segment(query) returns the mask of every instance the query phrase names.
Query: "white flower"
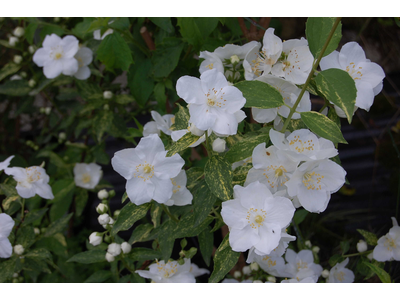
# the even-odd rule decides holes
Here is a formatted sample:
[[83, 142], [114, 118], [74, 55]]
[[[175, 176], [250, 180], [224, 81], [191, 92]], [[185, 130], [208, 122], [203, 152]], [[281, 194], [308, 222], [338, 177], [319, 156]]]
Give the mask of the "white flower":
[[[93, 38], [96, 40], [102, 40], [108, 35], [113, 33], [113, 30], [111, 29], [107, 29], [103, 34], [102, 36], [101, 34], [101, 30], [99, 29], [94, 31], [93, 32]], [[113, 22], [109, 22], [110, 25]]]
[[115, 257], [109, 253], [107, 252], [106, 251], [105, 259], [109, 262], [113, 262], [115, 259]]
[[123, 242], [121, 245], [121, 249], [124, 254], [130, 253], [132, 248], [131, 244], [127, 243], [128, 242]]
[[13, 34], [17, 37], [21, 37], [23, 36], [25, 32], [24, 28], [18, 26], [18, 27], [15, 28], [13, 32]]
[[4, 213], [0, 213], [0, 258], [9, 258], [12, 254], [12, 246], [8, 238], [15, 224], [14, 220], [8, 215]]
[[302, 250], [298, 253], [296, 253], [291, 249], [287, 249], [285, 256], [287, 263], [285, 269], [286, 272], [290, 274], [292, 278], [296, 278], [299, 280], [309, 277], [314, 277], [316, 282], [324, 269], [319, 264], [315, 264], [313, 256], [312, 251], [308, 250]]
[[98, 194], [98, 198], [101, 200], [105, 199], [109, 197], [109, 192], [108, 194], [107, 190], [103, 189], [99, 191]]
[[[301, 91], [297, 86], [290, 82], [286, 80], [270, 75], [264, 75], [255, 79], [269, 84], [278, 90], [281, 94], [286, 105], [292, 107], [295, 103]], [[287, 118], [290, 112], [290, 108], [284, 105], [276, 108], [266, 109], [252, 108], [252, 113], [254, 120], [260, 123], [268, 123], [275, 120], [278, 114], [286, 118]], [[306, 91], [303, 95], [296, 109], [297, 112], [305, 112], [311, 110], [311, 102], [310, 97], [308, 92]], [[294, 113], [291, 119], [300, 119], [300, 113]]]
[[200, 79], [189, 76], [184, 76], [178, 79], [176, 88], [179, 96], [185, 100], [189, 105], [190, 121], [198, 128], [202, 130], [207, 130], [210, 128], [217, 134], [222, 136], [233, 135], [237, 133], [238, 123], [242, 121], [246, 116], [244, 112], [240, 110], [244, 105], [246, 101], [241, 91], [235, 87], [229, 85], [225, 77], [218, 70], [213, 69], [205, 72], [200, 77]]
[[15, 55], [13, 59], [14, 63], [19, 64], [21, 63], [23, 59], [22, 56], [18, 55]]
[[14, 179], [17, 183], [16, 189], [19, 195], [23, 198], [29, 198], [33, 197], [37, 194], [41, 197], [45, 199], [53, 199], [54, 197], [51, 187], [48, 183], [50, 179], [46, 172], [43, 168], [36, 166], [31, 167], [27, 168], [14, 167], [5, 169], [5, 173], [8, 175], [12, 175]]
[[357, 94], [355, 106], [364, 109], [368, 112], [373, 103], [375, 95], [379, 94], [383, 86], [382, 82], [385, 76], [385, 74], [382, 67], [366, 58], [364, 51], [360, 45], [355, 42], [349, 42], [341, 48], [340, 52], [335, 51], [324, 57], [322, 59], [320, 63], [321, 70], [325, 70], [333, 68], [344, 70], [354, 79], [357, 91]]
[[388, 261], [393, 260], [400, 261], [400, 228], [395, 218], [392, 217], [393, 226], [387, 234], [378, 239], [378, 245], [374, 247], [373, 254], [373, 258], [378, 261]]
[[272, 283], [276, 283], [276, 278], [273, 276], [268, 276], [267, 279], [267, 281]]
[[90, 234], [89, 239], [89, 243], [94, 246], [97, 246], [101, 244], [102, 242], [102, 238], [104, 237], [100, 236], [97, 236], [98, 232], [92, 232], [94, 233]]
[[245, 70], [245, 76], [246, 80], [252, 80], [264, 74], [268, 74], [271, 70], [272, 67], [277, 61], [280, 57], [282, 52], [282, 43], [281, 39], [274, 34], [274, 28], [268, 28], [265, 32], [263, 39], [263, 46], [260, 52], [259, 47], [256, 46], [248, 52], [243, 63], [243, 66]]
[[78, 62], [78, 68], [77, 72], [73, 74], [74, 77], [80, 80], [84, 80], [90, 77], [91, 73], [91, 72], [88, 66], [92, 61], [93, 59], [93, 54], [92, 50], [86, 47], [81, 47], [75, 55], [74, 57]]
[[348, 263], [350, 258], [346, 258], [343, 262], [339, 263], [336, 264], [330, 271], [329, 277], [327, 278], [327, 282], [332, 283], [350, 283], [354, 282], [355, 277], [353, 272], [345, 267]]
[[291, 275], [285, 271], [285, 262], [281, 255], [277, 255], [277, 253], [273, 252], [268, 255], [258, 255], [255, 251], [254, 247], [250, 249], [248, 257], [246, 261], [248, 263], [255, 263], [259, 265], [261, 269], [270, 274], [277, 277], [290, 277]]
[[107, 252], [108, 253], [114, 256], [117, 256], [121, 254], [121, 245], [116, 243], [112, 243], [108, 245]]
[[87, 189], [94, 189], [99, 182], [102, 175], [102, 171], [100, 166], [94, 163], [87, 164], [85, 163], [76, 163], [73, 170], [74, 174], [74, 179], [76, 186], [78, 186]]
[[356, 246], [357, 247], [357, 251], [361, 253], [367, 251], [368, 247], [367, 243], [363, 240], [359, 240], [359, 241]]
[[266, 185], [272, 193], [282, 190], [286, 190], [286, 186], [284, 185], [289, 179], [294, 171], [296, 170], [298, 163], [290, 159], [285, 153], [274, 146], [271, 146], [266, 149], [266, 143], [261, 143], [254, 148], [252, 158], [253, 167], [249, 171], [244, 186], [246, 186], [253, 182], [258, 181]]
[[113, 93], [110, 91], [104, 91], [103, 94], [103, 98], [106, 99], [111, 99], [113, 97]]
[[138, 205], [149, 202], [153, 199], [160, 203], [164, 203], [171, 199], [173, 192], [173, 184], [170, 179], [177, 176], [184, 165], [184, 161], [179, 154], [175, 154], [171, 157], [166, 157], [167, 151], [165, 151], [164, 145], [159, 136], [153, 134], [149, 136], [142, 138], [136, 148], [126, 149], [116, 152], [111, 161], [114, 170], [127, 180], [126, 187], [126, 191], [130, 201]]
[[154, 111], [151, 111], [151, 114], [154, 121], [151, 121], [145, 124], [143, 128], [143, 136], [148, 136], [151, 134], [158, 134], [160, 137], [160, 131], [161, 131], [168, 135], [171, 135], [172, 131], [170, 129], [174, 122], [175, 118], [173, 114], [167, 114], [163, 116], [161, 116], [158, 112]]
[[18, 244], [19, 245], [15, 245], [14, 248], [14, 253], [18, 255], [22, 255], [23, 254], [25, 249], [24, 248], [22, 245]]
[[109, 224], [110, 218], [111, 217], [107, 214], [101, 214], [100, 216], [99, 214], [98, 221], [100, 225], [105, 225]]
[[43, 67], [43, 71], [45, 76], [50, 79], [59, 76], [62, 72], [62, 74], [71, 76], [77, 72], [79, 67], [78, 61], [74, 57], [79, 49], [79, 41], [73, 36], [68, 35], [62, 39], [58, 36], [54, 34], [46, 36], [43, 42], [43, 47], [38, 49], [33, 56], [33, 60], [39, 67]]
[[212, 144], [212, 147], [213, 151], [218, 152], [220, 153], [225, 151], [226, 149], [226, 141], [224, 139], [218, 138], [217, 139], [216, 138]]
[[102, 214], [106, 213], [108, 209], [108, 206], [102, 203], [100, 203], [96, 208], [97, 213]]
[[209, 270], [203, 268], [199, 268], [196, 264], [192, 263], [191, 264], [190, 272], [194, 275], [194, 277], [202, 276], [200, 275], [208, 274], [210, 273]]
[[177, 261], [172, 261], [164, 262], [164, 260], [159, 261], [149, 266], [149, 270], [138, 270], [134, 272], [138, 273], [142, 277], [150, 279], [156, 283], [196, 283], [195, 276], [190, 272], [191, 268], [191, 263], [190, 259], [185, 258], [184, 261], [185, 261], [183, 265], [179, 265]]
[[10, 156], [5, 160], [2, 162], [0, 162], [0, 171], [4, 170], [4, 169], [8, 168], [9, 165], [11, 160], [16, 156], [13, 155], [11, 156]]
[[272, 67], [271, 71], [272, 75], [285, 78], [287, 80], [295, 84], [304, 84], [312, 68], [314, 60], [313, 56], [309, 50], [308, 43], [306, 39], [303, 38], [299, 40], [294, 39], [285, 41], [282, 45], [282, 49], [283, 59], [279, 61]]
[[314, 277], [308, 277], [301, 279], [297, 278], [293, 278], [288, 280], [282, 280], [281, 283], [316, 283], [317, 281], [318, 280]]
[[249, 275], [251, 272], [250, 266], [244, 266], [242, 270], [243, 274], [245, 275]]
[[339, 165], [328, 159], [317, 161], [311, 161], [301, 164], [295, 171], [289, 181], [284, 184], [287, 186], [287, 191], [290, 197], [297, 196], [299, 202], [307, 211], [317, 213], [325, 211], [330, 199], [332, 193], [337, 192], [342, 187], [345, 182], [346, 171]]
[[186, 188], [187, 180], [187, 178], [185, 170], [181, 170], [177, 176], [173, 178], [171, 178], [171, 181], [173, 185], [173, 193], [170, 199], [166, 202], [164, 204], [168, 206], [176, 205], [177, 206], [181, 206], [188, 205], [192, 203], [193, 196], [190, 191]]
[[282, 150], [294, 160], [297, 161], [302, 161], [319, 160], [336, 156], [338, 152], [333, 143], [328, 140], [323, 138], [319, 138], [313, 133], [307, 129], [303, 129], [295, 130], [285, 138], [284, 134], [271, 129], [269, 133], [271, 141], [278, 149]]
[[265, 185], [259, 182], [254, 182], [245, 187], [237, 185], [234, 188], [234, 199], [222, 203], [222, 207], [221, 214], [224, 221], [228, 226], [230, 231], [229, 241], [233, 251], [243, 252], [254, 246], [259, 254], [267, 255], [279, 245], [279, 241], [281, 237], [281, 230], [289, 224], [294, 214], [295, 209], [289, 199], [273, 195]]
[[10, 36], [9, 39], [9, 44], [11, 47], [15, 47], [15, 46], [19, 41], [18, 37], [12, 36]]
[[321, 274], [322, 277], [324, 278], [328, 278], [330, 273], [330, 271], [326, 269], [324, 269]]

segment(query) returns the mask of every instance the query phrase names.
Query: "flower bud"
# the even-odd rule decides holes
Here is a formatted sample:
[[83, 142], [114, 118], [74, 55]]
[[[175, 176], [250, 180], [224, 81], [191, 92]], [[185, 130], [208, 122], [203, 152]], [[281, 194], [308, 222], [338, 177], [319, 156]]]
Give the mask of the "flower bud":
[[9, 38], [9, 44], [11, 47], [15, 47], [16, 45], [19, 41], [20, 40], [16, 37], [12, 36]]
[[255, 262], [254, 262], [250, 264], [250, 269], [253, 271], [258, 271], [259, 269], [259, 265]]
[[268, 276], [267, 279], [267, 281], [274, 283], [276, 283], [276, 278], [273, 276]]
[[10, 79], [11, 81], [16, 80], [21, 80], [22, 78], [20, 75], [16, 74], [14, 74], [14, 75], [10, 77]]
[[189, 129], [192, 134], [198, 136], [202, 136], [204, 134], [204, 130], [199, 129], [193, 124], [191, 124]]
[[231, 63], [234, 64], [240, 62], [240, 58], [236, 55], [232, 55], [230, 58]]
[[324, 278], [328, 278], [330, 274], [330, 271], [326, 269], [325, 268], [322, 272], [321, 276]]
[[106, 104], [103, 106], [103, 110], [109, 111], [107, 110], [109, 110], [109, 106], [110, 105]]
[[53, 20], [56, 24], [57, 23], [60, 21], [60, 17], [54, 17]]
[[19, 280], [17, 278], [13, 278], [12, 282], [15, 283], [19, 283]]
[[21, 71], [23, 72], [20, 72], [21, 77], [26, 78], [27, 77], [27, 73], [25, 71]]
[[224, 139], [218, 138], [213, 142], [212, 147], [213, 151], [217, 152], [221, 153], [219, 152], [224, 152], [225, 150], [226, 145], [226, 141]]
[[124, 254], [126, 254], [130, 252], [132, 248], [132, 247], [129, 243], [125, 242], [124, 241], [121, 245], [121, 249]]
[[17, 37], [21, 37], [23, 36], [25, 32], [24, 28], [20, 27], [16, 27], [13, 32], [13, 34]]
[[51, 112], [52, 108], [50, 107], [46, 107], [44, 111], [46, 115], [49, 115]]
[[58, 137], [60, 138], [58, 139], [65, 140], [66, 139], [66, 135], [65, 132], [60, 132]]
[[115, 257], [107, 252], [105, 256], [105, 257], [108, 262], [113, 262], [115, 259]]
[[321, 249], [317, 246], [313, 246], [315, 247], [312, 247], [312, 252], [315, 252], [313, 253], [318, 254], [320, 250]]
[[104, 99], [111, 99], [113, 97], [113, 93], [110, 91], [104, 91], [103, 95]]
[[237, 270], [238, 271], [233, 272], [235, 273], [233, 274], [234, 278], [239, 278], [243, 275], [242, 274], [241, 272]]
[[112, 255], [113, 256], [118, 256], [121, 252], [121, 245], [116, 243], [112, 243], [108, 246], [107, 253], [108, 253]]
[[108, 198], [109, 194], [105, 189], [103, 189], [99, 191], [98, 194], [98, 198], [101, 200]]
[[18, 244], [19, 245], [15, 245], [14, 248], [14, 252], [18, 255], [22, 255], [24, 252], [24, 248], [23, 246]]
[[28, 82], [29, 87], [34, 87], [36, 85], [36, 81], [34, 79], [30, 79]]
[[102, 236], [97, 236], [98, 232], [93, 232], [89, 237], [89, 243], [94, 246], [97, 246], [101, 244], [102, 242]]
[[22, 56], [18, 55], [15, 55], [13, 59], [14, 63], [19, 64], [21, 63], [23, 59]]
[[13, 276], [13, 278], [17, 278], [19, 276], [18, 273], [14, 273]]
[[244, 266], [242, 270], [243, 274], [245, 275], [249, 275], [251, 272], [250, 266]]
[[253, 283], [264, 283], [260, 280], [254, 280]]
[[116, 195], [115, 191], [113, 190], [111, 190], [107, 193], [109, 193], [109, 197], [112, 198]]
[[116, 210], [115, 212], [114, 210], [114, 218], [117, 218], [119, 216], [120, 212], [120, 210]]
[[30, 53], [32, 54], [35, 53], [36, 49], [35, 46], [31, 45], [28, 47], [29, 54]]
[[359, 241], [356, 246], [357, 247], [357, 251], [361, 253], [367, 251], [368, 247], [367, 243], [363, 240], [359, 240]]
[[39, 235], [40, 233], [40, 229], [38, 228], [34, 228], [34, 231], [35, 235]]
[[[97, 213], [101, 214], [105, 214], [108, 210], [108, 206], [102, 203], [100, 203], [96, 208]], [[108, 222], [107, 223], [108, 225]]]
[[109, 215], [105, 213], [106, 214], [102, 214], [98, 217], [98, 221], [100, 225], [107, 225], [109, 223], [110, 219]]
[[310, 241], [311, 240], [307, 240], [306, 242], [305, 240], [305, 245], [310, 248], [312, 247], [312, 245]]
[[371, 253], [367, 255], [367, 257], [371, 262], [373, 258], [373, 252], [371, 252]]

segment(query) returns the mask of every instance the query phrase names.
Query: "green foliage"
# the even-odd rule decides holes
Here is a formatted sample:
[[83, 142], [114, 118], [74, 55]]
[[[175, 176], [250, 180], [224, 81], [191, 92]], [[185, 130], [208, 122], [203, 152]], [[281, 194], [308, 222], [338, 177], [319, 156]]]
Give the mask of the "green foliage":
[[112, 234], [114, 235], [120, 231], [123, 230], [127, 230], [137, 221], [143, 218], [146, 214], [150, 207], [150, 204], [148, 203], [138, 206], [130, 202], [122, 208], [120, 213], [112, 229]]
[[133, 62], [132, 55], [128, 45], [118, 32], [114, 32], [113, 34], [107, 35], [101, 43], [97, 52], [97, 56], [100, 61], [105, 65], [107, 69], [112, 70], [118, 68], [127, 71], [129, 67]]
[[263, 109], [273, 108], [278, 107], [284, 105], [283, 98], [279, 91], [270, 85], [264, 82], [254, 80], [256, 81], [242, 81], [235, 84], [234, 86], [238, 88], [243, 94], [246, 99], [245, 107], [253, 107]]
[[223, 200], [227, 200], [232, 199], [232, 195], [233, 191], [232, 181], [233, 173], [231, 165], [224, 157], [215, 155], [210, 157], [207, 162], [204, 170], [205, 180], [210, 190], [214, 195]]

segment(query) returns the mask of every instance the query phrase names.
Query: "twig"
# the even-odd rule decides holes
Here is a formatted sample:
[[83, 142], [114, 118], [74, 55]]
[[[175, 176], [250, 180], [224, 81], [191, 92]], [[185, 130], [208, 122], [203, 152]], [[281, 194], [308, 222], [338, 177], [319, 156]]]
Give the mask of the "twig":
[[150, 51], [154, 51], [156, 48], [155, 49], [155, 44], [150, 34], [145, 26], [144, 26], [140, 29], [140, 33], [146, 44]]

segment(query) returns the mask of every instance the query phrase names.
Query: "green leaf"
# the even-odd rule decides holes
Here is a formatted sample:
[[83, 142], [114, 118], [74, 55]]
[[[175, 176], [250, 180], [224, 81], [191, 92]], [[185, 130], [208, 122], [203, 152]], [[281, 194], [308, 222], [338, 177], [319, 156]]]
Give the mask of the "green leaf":
[[151, 249], [139, 247], [136, 247], [132, 249], [130, 253], [126, 255], [128, 258], [134, 261], [138, 261], [153, 260], [160, 258], [161, 258], [161, 253], [162, 252]]
[[117, 17], [112, 23], [108, 24], [109, 27], [113, 29], [118, 29], [124, 31], [124, 30], [128, 30], [130, 26], [130, 23], [128, 17]]
[[178, 64], [180, 56], [184, 46], [181, 39], [172, 37], [170, 38], [164, 38], [162, 43], [158, 44], [153, 56], [152, 55], [153, 72], [155, 77], [166, 77], [175, 69]]
[[26, 40], [27, 40], [29, 44], [33, 44], [33, 40], [35, 35], [35, 33], [38, 27], [38, 24], [36, 23], [31, 23], [26, 26], [25, 29], [25, 34]]
[[246, 100], [244, 107], [252, 107], [265, 109], [279, 107], [284, 105], [283, 98], [281, 94], [277, 89], [270, 85], [264, 82], [255, 80], [253, 81], [241, 81], [233, 85], [237, 88], [243, 93], [243, 96]]
[[214, 268], [212, 273], [209, 279], [209, 283], [216, 283], [223, 279], [228, 272], [235, 266], [240, 256], [240, 252], [236, 252], [232, 250], [229, 241], [229, 232], [223, 240], [216, 251], [214, 257]]
[[211, 257], [213, 249], [214, 239], [214, 235], [211, 231], [211, 227], [209, 227], [204, 230], [198, 235], [199, 245], [201, 254], [207, 266], [210, 266]]
[[111, 271], [107, 270], [100, 270], [95, 272], [84, 281], [84, 283], [100, 283], [104, 282], [110, 278], [111, 278]]
[[78, 188], [76, 189], [75, 190], [75, 201], [76, 215], [77, 217], [81, 216], [86, 206], [89, 196], [88, 192], [86, 189], [82, 188]]
[[188, 43], [197, 47], [201, 46], [204, 42], [204, 39], [209, 36], [216, 27], [218, 23], [218, 18], [208, 18], [178, 17], [178, 21], [177, 24], [180, 28], [180, 32], [182, 36]]
[[358, 232], [363, 236], [365, 240], [368, 245], [375, 246], [377, 245], [377, 241], [378, 239], [376, 235], [372, 233], [361, 229], [357, 229]]
[[105, 256], [106, 255], [105, 251], [101, 250], [89, 250], [91, 251], [87, 251], [79, 253], [73, 256], [69, 259], [68, 258], [67, 262], [75, 262], [84, 264], [88, 264], [102, 262], [106, 261]]
[[129, 70], [128, 77], [128, 83], [131, 93], [137, 102], [140, 106], [144, 106], [152, 93], [154, 88], [154, 80], [150, 77], [152, 68], [152, 64], [150, 59], [142, 59], [135, 62], [135, 64], [131, 66]]
[[24, 254], [25, 257], [29, 257], [35, 259], [45, 260], [46, 259], [50, 259], [52, 258], [52, 254], [46, 249], [45, 248], [41, 248], [39, 249], [35, 249]]
[[327, 69], [319, 73], [315, 79], [316, 84], [318, 89], [325, 98], [342, 109], [345, 113], [350, 124], [351, 123], [354, 111], [356, 99], [357, 91], [354, 79], [345, 71], [338, 69]]
[[189, 124], [190, 115], [188, 110], [187, 107], [184, 107], [179, 104], [177, 104], [178, 108], [178, 112], [175, 115], [175, 121], [173, 125], [172, 125], [174, 129], [172, 130], [180, 130], [187, 129]]
[[382, 282], [383, 283], [391, 283], [391, 278], [389, 274], [383, 269], [366, 261], [365, 261], [362, 263], [366, 265], [377, 274], [379, 278]]
[[195, 143], [200, 137], [192, 134], [191, 132], [188, 132], [177, 141], [172, 144], [171, 146], [166, 149], [168, 151], [167, 156], [168, 157], [170, 157], [177, 153], [178, 153], [186, 149], [191, 145]]
[[160, 225], [161, 217], [163, 210], [160, 204], [155, 201], [152, 201], [151, 210], [151, 214], [150, 212], [151, 218], [151, 220], [154, 226], [154, 228], [158, 227]]
[[15, 186], [14, 186], [10, 184], [2, 183], [1, 185], [0, 183], [0, 188], [4, 193], [7, 197], [11, 197], [18, 196], [18, 194], [16, 190]]
[[67, 179], [61, 179], [55, 182], [53, 186], [52, 185], [52, 190], [54, 195], [54, 199], [52, 201], [52, 205], [50, 209], [50, 213], [49, 213], [51, 221], [55, 221], [62, 217], [68, 210], [72, 202], [75, 187], [75, 183], [73, 178], [69, 178]]
[[174, 32], [174, 28], [172, 24], [171, 19], [170, 17], [149, 17], [148, 19], [156, 25], [162, 29], [169, 33], [173, 33]]
[[15, 73], [21, 68], [21, 65], [16, 64], [12, 62], [10, 62], [5, 65], [4, 66], [0, 71], [0, 81], [1, 81], [6, 77]]
[[48, 208], [44, 208], [42, 209], [31, 211], [28, 213], [26, 215], [22, 226], [25, 226], [30, 224], [34, 222], [44, 216], [44, 214], [50, 209]]
[[303, 222], [307, 215], [308, 215], [308, 211], [307, 211], [304, 209], [297, 209], [294, 215], [293, 220], [294, 221], [296, 225], [298, 225], [302, 222]]
[[4, 199], [2, 203], [4, 210], [8, 210], [13, 202], [15, 201], [20, 202], [21, 200], [20, 196], [16, 195], [8, 197], [5, 199]]
[[118, 94], [120, 95], [116, 95], [116, 103], [124, 105], [130, 103], [135, 102], [135, 100], [131, 95], [125, 94]]
[[6, 81], [4, 84], [0, 85], [0, 94], [4, 94], [10, 96], [22, 96], [26, 95], [30, 92], [31, 88], [30, 86], [29, 88], [28, 82], [24, 80], [13, 80], [11, 81]]
[[158, 106], [160, 110], [161, 110], [165, 111], [166, 103], [167, 100], [166, 89], [164, 82], [159, 82], [155, 85], [154, 90], [154, 96]]
[[47, 25], [41, 26], [40, 32], [40, 36], [42, 40], [48, 35], [55, 34], [59, 36], [61, 36], [65, 33], [64, 29], [57, 25], [53, 24], [51, 24]]
[[332, 141], [334, 143], [342, 143], [347, 144], [347, 142], [344, 138], [341, 131], [337, 125], [331, 120], [325, 116], [319, 113], [314, 111], [308, 112], [301, 112], [301, 119], [308, 127], [312, 131], [319, 136]]
[[342, 255], [345, 255], [348, 251], [350, 249], [350, 245], [349, 241], [341, 241], [340, 243], [340, 247], [342, 251]]
[[101, 142], [104, 133], [108, 131], [109, 131], [112, 126], [114, 117], [114, 113], [111, 111], [104, 110], [97, 113], [94, 118], [92, 127], [95, 133], [98, 142]]
[[146, 203], [139, 206], [136, 205], [130, 202], [122, 208], [115, 223], [114, 224], [111, 233], [112, 235], [116, 235], [119, 231], [127, 230], [132, 227], [135, 222], [141, 219], [145, 216], [146, 216], [147, 212], [149, 209], [151, 204], [150, 203]]
[[[335, 22], [337, 18], [329, 17], [309, 17], [306, 23], [306, 37], [311, 52], [316, 59], [321, 52], [324, 45]], [[323, 57], [331, 53], [337, 48], [342, 36], [341, 31], [341, 23], [339, 23], [333, 35], [331, 40], [328, 45], [325, 51]]]
[[43, 237], [49, 237], [54, 235], [55, 234], [60, 232], [65, 228], [73, 214], [74, 213], [71, 213], [57, 220], [50, 224], [43, 235]]
[[134, 229], [130, 238], [129, 241], [130, 244], [135, 244], [133, 243], [147, 241], [151, 231], [153, 230], [153, 225], [151, 224], [145, 223], [147, 224], [141, 224], [139, 225]]
[[28, 226], [26, 227], [22, 227], [18, 229], [16, 239], [15, 245], [19, 244], [23, 246], [25, 250], [26, 251], [35, 241], [35, 235], [34, 230], [32, 226]]
[[129, 70], [129, 66], [133, 63], [133, 60], [130, 48], [118, 32], [114, 32], [113, 34], [107, 35], [101, 43], [97, 51], [97, 58], [105, 65], [107, 69], [112, 70], [116, 68], [119, 68], [125, 71]]
[[1, 269], [0, 276], [0, 282], [4, 282], [8, 279], [12, 277], [14, 273], [16, 262], [17, 259], [20, 259], [16, 256], [12, 256], [11, 258], [7, 260], [2, 262], [0, 265], [0, 271]]
[[186, 171], [187, 181], [187, 187], [189, 190], [195, 186], [203, 176], [204, 174], [204, 172], [202, 168], [194, 167], [192, 167]]
[[242, 139], [231, 146], [229, 150], [225, 155], [225, 159], [231, 163], [237, 162], [245, 159], [252, 156], [253, 151], [256, 146], [264, 142], [268, 145], [269, 139], [269, 133], [261, 132], [251, 132], [244, 135]]
[[205, 180], [208, 186], [212, 193], [218, 197], [223, 200], [227, 200], [231, 199], [233, 191], [232, 183], [233, 173], [231, 164], [227, 160], [221, 156], [216, 155], [209, 158], [206, 164], [204, 172], [205, 176]]
[[334, 254], [329, 260], [329, 264], [332, 268], [333, 267], [338, 263], [339, 263], [340, 260], [342, 260], [342, 255], [340, 254]]
[[195, 227], [204, 221], [209, 214], [214, 204], [217, 199], [213, 193], [210, 190], [204, 180], [202, 180], [202, 184], [197, 185], [195, 190], [193, 193], [193, 198], [192, 202], [193, 206], [193, 212], [195, 219], [193, 226]]

